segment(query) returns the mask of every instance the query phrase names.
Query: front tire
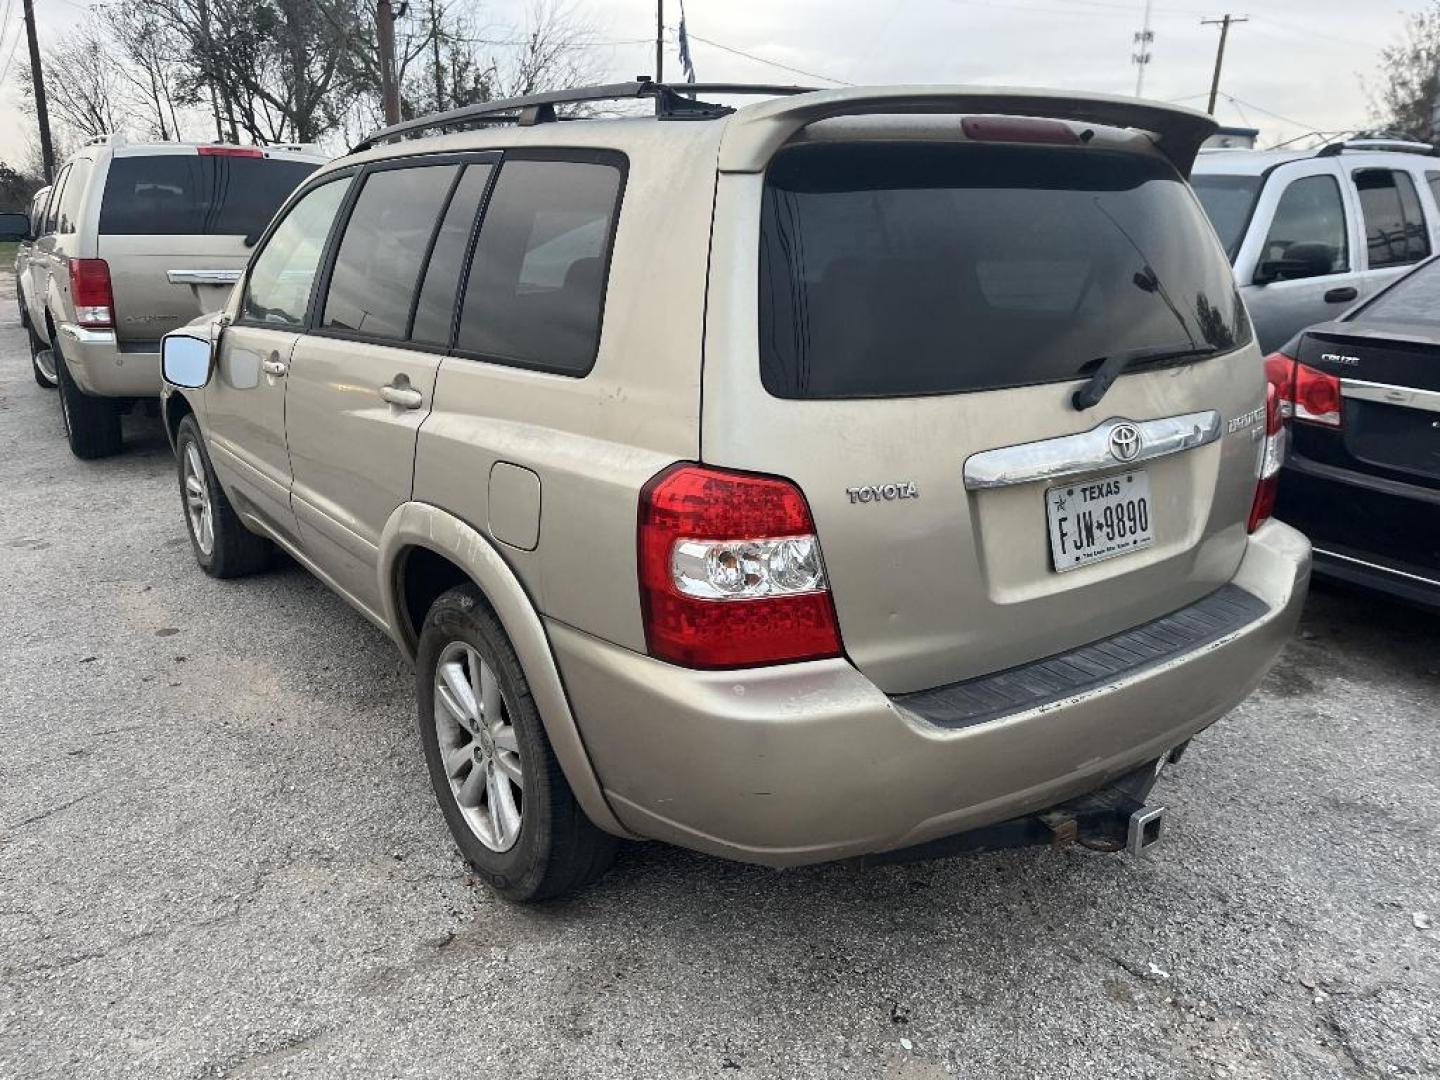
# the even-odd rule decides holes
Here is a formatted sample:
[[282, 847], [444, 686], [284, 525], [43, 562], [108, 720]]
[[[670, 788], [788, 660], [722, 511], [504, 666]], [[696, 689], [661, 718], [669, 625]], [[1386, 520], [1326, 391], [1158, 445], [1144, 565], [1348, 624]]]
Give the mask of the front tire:
[[180, 421], [176, 438], [176, 449], [181, 501], [196, 562], [206, 574], [221, 579], [245, 576], [266, 569], [272, 564], [274, 549], [270, 541], [252, 532], [241, 522], [216, 478], [197, 423], [191, 414]]
[[591, 823], [577, 802], [550, 745], [521, 666], [500, 623], [473, 585], [464, 585], [445, 592], [431, 608], [421, 629], [416, 666], [419, 732], [434, 793], [461, 854], [498, 894], [518, 902], [538, 901], [571, 893], [599, 878], [614, 860], [618, 841]]
[[122, 449], [123, 441], [119, 405], [115, 400], [85, 394], [75, 383], [59, 350], [58, 342], [52, 337], [52, 355], [57, 376], [62, 417], [68, 443], [73, 454], [83, 460], [92, 460], [115, 455]]

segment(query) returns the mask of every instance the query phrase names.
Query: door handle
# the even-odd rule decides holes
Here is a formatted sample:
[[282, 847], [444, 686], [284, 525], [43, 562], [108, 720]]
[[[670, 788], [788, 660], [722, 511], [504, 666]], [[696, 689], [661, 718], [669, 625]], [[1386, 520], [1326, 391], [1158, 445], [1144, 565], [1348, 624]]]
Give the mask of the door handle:
[[1352, 301], [1358, 297], [1358, 290], [1351, 286], [1332, 288], [1326, 292], [1323, 297], [1325, 303], [1336, 303]]
[[423, 403], [423, 394], [411, 386], [408, 377], [402, 374], [396, 376], [392, 383], [380, 386], [379, 391], [381, 398], [390, 404], [400, 408], [411, 410], [420, 408]]
[[272, 358], [262, 361], [262, 370], [268, 375], [275, 377], [282, 377], [286, 375], [288, 371], [288, 364], [284, 361], [278, 359], [278, 354], [272, 354]]

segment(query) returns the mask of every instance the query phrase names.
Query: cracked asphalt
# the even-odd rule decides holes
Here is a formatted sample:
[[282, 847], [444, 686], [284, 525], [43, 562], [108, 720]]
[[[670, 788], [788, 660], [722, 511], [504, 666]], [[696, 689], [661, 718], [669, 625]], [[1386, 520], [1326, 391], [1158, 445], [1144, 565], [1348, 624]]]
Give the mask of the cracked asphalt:
[[157, 421], [128, 418], [124, 456], [87, 465], [65, 450], [54, 395], [34, 385], [11, 292], [0, 299], [0, 1078], [411, 1077], [622, 1078], [755, 1077], [1440, 1077], [1440, 932], [1415, 925], [1440, 919], [1440, 620], [1360, 594], [1315, 593], [1299, 636], [1261, 690], [1194, 745], [1156, 793], [1171, 808], [1167, 842], [1146, 859], [1038, 849], [873, 870], [841, 865], [782, 872], [736, 865], [657, 845], [631, 845], [600, 885], [572, 900], [526, 909], [500, 902], [466, 874], [431, 798], [413, 725], [411, 675], [387, 639], [295, 567], [242, 582], [210, 581], [191, 562], [171, 458]]

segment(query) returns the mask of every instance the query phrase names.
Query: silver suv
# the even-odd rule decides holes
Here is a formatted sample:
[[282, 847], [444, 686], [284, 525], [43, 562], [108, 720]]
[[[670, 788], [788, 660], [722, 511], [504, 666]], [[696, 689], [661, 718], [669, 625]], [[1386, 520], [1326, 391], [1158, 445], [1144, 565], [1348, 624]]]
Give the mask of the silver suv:
[[[419, 728], [434, 791], [462, 852], [503, 895], [527, 900], [568, 891], [604, 870], [618, 837], [649, 837], [740, 860], [781, 866], [858, 856], [891, 858], [1056, 839], [1140, 850], [1157, 835], [1161, 809], [1145, 801], [1164, 764], [1255, 687], [1292, 631], [1309, 579], [1309, 544], [1269, 515], [1284, 431], [1225, 257], [1183, 178], [1213, 122], [1202, 114], [1115, 98], [1016, 90], [896, 87], [797, 93], [737, 109], [706, 101], [737, 89], [639, 83], [490, 104], [392, 127], [315, 174], [276, 217], [223, 314], [166, 337], [164, 418], [176, 445], [183, 508], [198, 564], [216, 578], [258, 571], [282, 548], [388, 633], [416, 666]], [[557, 109], [591, 97], [653, 99], [656, 116], [554, 122]], [[482, 128], [416, 139], [425, 129], [479, 123]]]
[[1307, 326], [1337, 318], [1358, 300], [1369, 298], [1440, 248], [1440, 162], [1428, 144], [1364, 138], [1331, 144], [1317, 151], [1204, 150], [1198, 157], [1191, 180], [1233, 263], [1238, 283], [1264, 353], [1276, 351]]
[[80, 149], [60, 170], [35, 228], [20, 287], [25, 320], [31, 331], [32, 362], [40, 385], [58, 386], [70, 449], [81, 458], [100, 458], [122, 449], [121, 414], [138, 399], [159, 397], [159, 341], [163, 334], [222, 304], [248, 257], [250, 247], [288, 194], [326, 158], [300, 147], [246, 147], [214, 144], [132, 143], [118, 135], [97, 138]]

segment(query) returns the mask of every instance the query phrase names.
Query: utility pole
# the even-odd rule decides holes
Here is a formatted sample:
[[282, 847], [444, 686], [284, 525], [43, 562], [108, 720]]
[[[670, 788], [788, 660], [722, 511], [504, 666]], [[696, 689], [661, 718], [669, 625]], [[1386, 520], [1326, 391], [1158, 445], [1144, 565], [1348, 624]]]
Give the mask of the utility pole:
[[436, 111], [442, 111], [446, 109], [443, 80], [443, 70], [441, 64], [440, 35], [440, 29], [435, 0], [430, 0], [430, 10], [434, 68], [434, 77], [436, 101]]
[[1228, 13], [1219, 19], [1205, 19], [1201, 21], [1201, 25], [1217, 25], [1221, 27], [1207, 110], [1210, 114], [1214, 115], [1225, 48], [1229, 29], [1232, 23], [1243, 23], [1248, 21], [1248, 17], [1234, 17]]
[[386, 125], [392, 125], [400, 122], [399, 98], [395, 66], [394, 11], [390, 0], [377, 0], [376, 17], [378, 36], [378, 53], [381, 81], [382, 102]]
[[24, 17], [26, 24], [37, 117], [40, 135], [44, 176], [47, 184], [54, 180], [54, 155], [48, 116], [48, 110], [32, 0], [24, 0]]
[[1142, 96], [1145, 73], [1151, 60], [1150, 49], [1154, 39], [1154, 33], [1150, 30], [1152, 0], [1146, 0], [1144, 10], [1142, 30], [1134, 35], [1134, 41], [1138, 48], [1138, 52], [1132, 54], [1132, 60], [1137, 66], [1137, 78], [1135, 94], [1137, 98]]
[[664, 82], [663, 69], [664, 23], [664, 0], [657, 0], [655, 59], [655, 82]]

